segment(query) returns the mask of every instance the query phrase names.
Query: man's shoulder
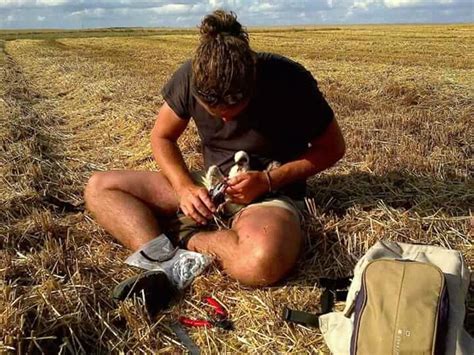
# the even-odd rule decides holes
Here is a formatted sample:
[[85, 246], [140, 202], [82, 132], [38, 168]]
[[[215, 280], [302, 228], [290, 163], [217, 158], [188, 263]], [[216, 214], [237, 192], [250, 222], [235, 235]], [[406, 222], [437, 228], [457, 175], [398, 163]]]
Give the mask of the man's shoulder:
[[256, 55], [258, 60], [262, 62], [271, 62], [269, 63], [275, 62], [275, 63], [292, 61], [291, 59], [280, 54], [271, 52], [257, 52]]
[[279, 54], [267, 52], [258, 52], [257, 55], [258, 70], [265, 76], [269, 76], [274, 78], [279, 77], [290, 79], [295, 76], [301, 76], [298, 74], [308, 74], [309, 72], [303, 65], [292, 59]]
[[192, 59], [187, 59], [177, 68], [175, 72], [178, 76], [183, 77], [187, 77], [188, 79], [191, 75], [192, 71]]
[[187, 119], [191, 116], [190, 105], [192, 98], [190, 87], [192, 68], [191, 60], [187, 60], [176, 69], [169, 80], [165, 84], [162, 88], [161, 93], [163, 98], [178, 116], [183, 119]]
[[292, 66], [303, 67], [301, 64], [294, 60], [290, 58], [280, 54], [269, 52], [257, 52], [257, 62], [266, 65], [272, 64], [277, 65], [285, 65]]

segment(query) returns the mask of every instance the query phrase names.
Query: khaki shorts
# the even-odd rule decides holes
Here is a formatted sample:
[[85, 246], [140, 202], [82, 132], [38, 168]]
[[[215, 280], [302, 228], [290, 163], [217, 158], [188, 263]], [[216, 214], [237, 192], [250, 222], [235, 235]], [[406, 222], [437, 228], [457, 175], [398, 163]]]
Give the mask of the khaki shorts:
[[[175, 217], [159, 218], [159, 222], [168, 238], [171, 240], [173, 244], [182, 248], [186, 249], [188, 241], [195, 233], [203, 231], [214, 231], [220, 228], [215, 221], [211, 221], [206, 225], [201, 225], [196, 222], [190, 217], [186, 216], [182, 212], [178, 212]], [[302, 212], [304, 208], [304, 201], [293, 200], [289, 197], [284, 195], [272, 194], [272, 195], [254, 203], [247, 205], [243, 205], [232, 203], [226, 205], [225, 213], [220, 223], [230, 228], [234, 220], [246, 209], [256, 206], [266, 206], [283, 208], [291, 212], [300, 224], [302, 220]], [[194, 172], [190, 174], [198, 185], [203, 186], [203, 172]]]
[[243, 206], [232, 216], [232, 220], [236, 218], [245, 210], [251, 207], [259, 206], [260, 207], [276, 207], [283, 208], [291, 212], [300, 224], [302, 219], [302, 212], [304, 209], [304, 201], [293, 200], [293, 199], [287, 196], [283, 195], [276, 195], [264, 199], [260, 201]]
[[[282, 194], [274, 193], [256, 202], [247, 205], [243, 205], [231, 203], [226, 210], [230, 221], [234, 220], [236, 218], [245, 210], [251, 207], [257, 206], [262, 207], [268, 206], [269, 207], [278, 207], [283, 208], [289, 211], [298, 219], [299, 223], [301, 223], [302, 217], [302, 213], [305, 205], [303, 200], [295, 200], [288, 196]], [[203, 181], [204, 174], [201, 170], [196, 172], [192, 172], [191, 174], [194, 181], [201, 186], [204, 186]]]

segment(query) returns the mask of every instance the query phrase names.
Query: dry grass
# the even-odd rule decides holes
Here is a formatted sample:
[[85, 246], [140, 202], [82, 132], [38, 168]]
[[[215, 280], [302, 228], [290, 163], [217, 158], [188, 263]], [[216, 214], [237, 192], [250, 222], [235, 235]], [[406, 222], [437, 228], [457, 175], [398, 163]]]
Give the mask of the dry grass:
[[[319, 330], [287, 325], [279, 319], [283, 305], [315, 312], [320, 291], [317, 286], [318, 277], [348, 275], [358, 258], [379, 239], [432, 244], [461, 250], [470, 266], [474, 266], [471, 226], [474, 199], [472, 137], [474, 70], [473, 25], [435, 26], [361, 26], [252, 32], [251, 38], [255, 49], [281, 53], [299, 61], [312, 71], [334, 109], [347, 140], [348, 152], [341, 164], [311, 180], [311, 193], [317, 208], [306, 216], [307, 246], [296, 271], [281, 286], [246, 290], [214, 269], [201, 276], [179, 303], [155, 321], [149, 320], [141, 307], [126, 301], [117, 308], [108, 298], [109, 291], [116, 283], [135, 272], [121, 264], [128, 252], [116, 243], [83, 211], [82, 189], [92, 171], [114, 169], [155, 169], [149, 144], [149, 132], [162, 99], [158, 91], [176, 67], [190, 56], [198, 38], [193, 34], [174, 34], [127, 38], [72, 38], [0, 42], [0, 237], [0, 351], [25, 352], [167, 352], [180, 350], [168, 326], [180, 314], [199, 315], [196, 305], [210, 291], [227, 305], [237, 329], [229, 334], [213, 330], [192, 330], [191, 335], [206, 352], [326, 352]], [[190, 168], [199, 168], [202, 162], [198, 152], [199, 143], [194, 127], [190, 127], [180, 143]]]

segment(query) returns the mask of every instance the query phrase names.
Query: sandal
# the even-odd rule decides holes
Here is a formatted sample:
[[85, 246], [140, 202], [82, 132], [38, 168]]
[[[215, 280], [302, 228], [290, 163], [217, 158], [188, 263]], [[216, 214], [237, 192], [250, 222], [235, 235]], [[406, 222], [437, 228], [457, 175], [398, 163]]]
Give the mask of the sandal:
[[139, 297], [144, 296], [146, 308], [150, 315], [152, 316], [156, 315], [159, 311], [167, 307], [177, 292], [169, 280], [166, 274], [162, 271], [148, 271], [129, 278], [121, 282], [112, 290], [111, 297], [118, 302], [135, 296]]

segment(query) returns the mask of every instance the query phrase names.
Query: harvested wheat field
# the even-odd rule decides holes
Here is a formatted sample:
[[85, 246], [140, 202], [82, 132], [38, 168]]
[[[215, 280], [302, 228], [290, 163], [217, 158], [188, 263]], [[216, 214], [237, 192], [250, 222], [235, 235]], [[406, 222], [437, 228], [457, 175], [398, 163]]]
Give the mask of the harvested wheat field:
[[[346, 139], [347, 154], [337, 166], [310, 180], [311, 209], [306, 215], [307, 244], [295, 272], [280, 285], [258, 289], [244, 288], [213, 267], [200, 276], [179, 302], [155, 320], [150, 320], [141, 304], [128, 301], [116, 306], [109, 297], [110, 289], [136, 272], [122, 263], [129, 253], [102, 230], [84, 210], [82, 193], [86, 181], [93, 171], [115, 169], [156, 169], [148, 137], [157, 111], [163, 102], [159, 91], [174, 70], [192, 54], [198, 39], [196, 32], [132, 34], [126, 36], [72, 37], [48, 32], [43, 38], [0, 41], [0, 237], [0, 352], [26, 353], [185, 352], [168, 326], [180, 315], [203, 316], [199, 301], [210, 293], [225, 304], [235, 324], [235, 332], [199, 328], [190, 331], [191, 336], [206, 353], [235, 352], [328, 352], [319, 330], [287, 324], [280, 317], [283, 306], [317, 312], [321, 290], [317, 278], [349, 275], [359, 256], [380, 239], [436, 245], [461, 250], [470, 267], [474, 267], [474, 253], [472, 232], [474, 197], [473, 165], [474, 67], [474, 24], [427, 26], [364, 26], [250, 30], [251, 42], [256, 50], [280, 53], [298, 61], [310, 69], [335, 112]], [[179, 142], [190, 169], [201, 168], [200, 143], [194, 127], [190, 127]]]

